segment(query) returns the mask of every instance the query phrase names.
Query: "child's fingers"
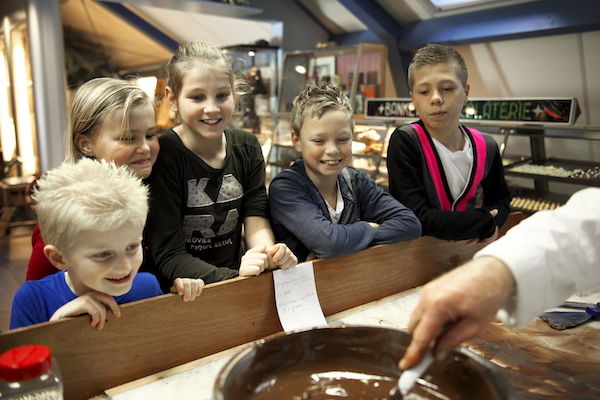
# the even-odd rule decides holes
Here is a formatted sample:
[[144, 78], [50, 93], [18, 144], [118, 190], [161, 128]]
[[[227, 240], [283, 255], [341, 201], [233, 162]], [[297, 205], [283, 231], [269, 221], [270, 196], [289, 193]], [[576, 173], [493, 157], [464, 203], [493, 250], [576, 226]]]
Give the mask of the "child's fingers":
[[268, 268], [271, 269], [277, 268], [280, 263], [281, 263], [282, 259], [285, 255], [285, 248], [282, 247], [277, 244], [267, 249], [268, 261]]
[[181, 295], [185, 294], [184, 293], [184, 282], [183, 278], [176, 278], [173, 282], [173, 284], [170, 289], [169, 288], [170, 293]]
[[297, 264], [297, 258], [292, 252], [284, 243], [279, 243], [275, 246], [279, 246], [278, 247], [277, 251], [272, 259], [273, 267], [278, 267], [284, 269], [289, 268]]
[[290, 268], [296, 265], [297, 263], [297, 258], [290, 250], [286, 248], [286, 250], [283, 256], [279, 261], [277, 266], [282, 269], [285, 269]]
[[253, 276], [258, 275], [262, 272], [260, 268], [261, 267], [259, 267], [255, 265], [245, 265], [240, 267], [239, 275], [242, 276]]
[[112, 311], [113, 315], [117, 318], [121, 317], [121, 312], [119, 307], [113, 297], [108, 295], [104, 293], [96, 292], [92, 291], [87, 293], [79, 298], [86, 298], [86, 305], [92, 305], [97, 306], [102, 312], [104, 319], [101, 323], [103, 325], [106, 318], [106, 310], [108, 309]]
[[287, 246], [283, 243], [278, 243], [271, 248], [277, 246], [276, 250], [272, 253], [274, 254], [270, 259], [270, 267], [274, 268], [278, 267], [283, 269], [292, 267], [298, 263], [298, 259]]
[[96, 328], [101, 331], [104, 327], [106, 323], [106, 319], [107, 315], [106, 310], [107, 309], [102, 306], [99, 307], [99, 322]]
[[204, 281], [200, 279], [196, 279], [193, 283], [194, 283], [192, 286], [193, 288], [191, 301], [195, 300], [202, 292], [204, 285]]
[[287, 247], [280, 243], [277, 243], [268, 247], [266, 250], [268, 256], [275, 262], [279, 261], [285, 254], [285, 250]]
[[201, 293], [204, 286], [204, 281], [201, 279], [190, 279], [189, 282], [189, 294], [187, 290], [186, 291], [186, 296], [188, 296], [184, 298], [184, 301], [194, 301]]
[[90, 315], [91, 322], [90, 320], [90, 326], [95, 328], [99, 325], [100, 321], [100, 313], [99, 308], [95, 307], [91, 302], [86, 308], [86, 312]]
[[173, 285], [170, 289], [170, 292], [182, 296], [183, 301], [186, 302], [192, 301], [201, 294], [202, 290], [204, 286], [204, 282], [202, 279], [182, 278], [176, 278]]
[[268, 256], [264, 253], [246, 253], [242, 258], [241, 262], [241, 266], [255, 266], [259, 269], [258, 273], [253, 275], [256, 275], [262, 272], [268, 265]]
[[258, 246], [248, 249], [245, 254], [246, 254], [253, 253], [251, 254], [258, 253], [266, 253], [266, 246], [264, 245], [260, 245], [262, 246]]
[[184, 303], [185, 302], [188, 302], [192, 300], [193, 299], [193, 295], [192, 293], [193, 287], [192, 282], [187, 282], [184, 284], [183, 297], [182, 295]]
[[[122, 315], [119, 307], [113, 297], [103, 293], [95, 292], [90, 292], [90, 296], [94, 299], [102, 304], [107, 308], [110, 309], [115, 317], [118, 318]], [[107, 312], [104, 312], [105, 317]]]
[[102, 330], [105, 324], [106, 320], [106, 309], [104, 305], [90, 299], [92, 301], [86, 302], [85, 311], [90, 315], [91, 319], [90, 325], [98, 330]]
[[281, 268], [284, 269], [290, 268], [295, 266], [298, 262], [297, 258], [290, 250], [290, 256], [282, 266], [281, 264]]

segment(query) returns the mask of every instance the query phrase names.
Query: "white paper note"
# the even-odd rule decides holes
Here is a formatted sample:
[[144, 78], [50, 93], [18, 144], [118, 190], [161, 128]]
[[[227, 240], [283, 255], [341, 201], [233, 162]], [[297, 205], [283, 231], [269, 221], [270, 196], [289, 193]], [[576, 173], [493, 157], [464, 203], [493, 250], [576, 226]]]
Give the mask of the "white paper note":
[[302, 330], [320, 326], [326, 326], [326, 321], [318, 299], [314, 277], [313, 262], [306, 262], [289, 269], [273, 271], [276, 304], [280, 321], [283, 328], [286, 333], [297, 330]]

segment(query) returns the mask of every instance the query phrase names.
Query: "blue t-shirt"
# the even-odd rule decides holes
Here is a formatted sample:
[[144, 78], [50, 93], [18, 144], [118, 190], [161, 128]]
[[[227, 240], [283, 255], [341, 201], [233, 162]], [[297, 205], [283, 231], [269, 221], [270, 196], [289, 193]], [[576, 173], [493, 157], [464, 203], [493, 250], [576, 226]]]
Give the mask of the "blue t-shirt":
[[[10, 329], [14, 329], [49, 321], [53, 314], [62, 306], [78, 297], [67, 285], [64, 270], [41, 279], [34, 281], [26, 281], [17, 291], [13, 300], [10, 325]], [[163, 295], [155, 276], [149, 273], [138, 273], [134, 278], [131, 290], [123, 295], [114, 297], [117, 304], [122, 304], [156, 296]]]

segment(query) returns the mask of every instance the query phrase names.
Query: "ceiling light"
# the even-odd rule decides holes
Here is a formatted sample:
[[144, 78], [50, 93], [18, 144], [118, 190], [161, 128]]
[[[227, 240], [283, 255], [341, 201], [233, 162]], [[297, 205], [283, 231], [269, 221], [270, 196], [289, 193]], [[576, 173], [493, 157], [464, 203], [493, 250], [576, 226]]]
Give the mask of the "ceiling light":
[[437, 9], [442, 10], [446, 10], [456, 8], [483, 4], [498, 0], [429, 0]]
[[295, 71], [300, 74], [306, 74], [306, 68], [302, 65], [296, 65], [295, 67]]

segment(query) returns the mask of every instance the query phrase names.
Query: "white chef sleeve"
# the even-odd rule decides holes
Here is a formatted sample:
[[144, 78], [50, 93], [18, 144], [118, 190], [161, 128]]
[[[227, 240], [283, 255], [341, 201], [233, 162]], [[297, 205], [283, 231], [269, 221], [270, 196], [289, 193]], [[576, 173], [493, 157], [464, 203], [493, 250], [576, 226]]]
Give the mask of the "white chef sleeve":
[[600, 285], [600, 188], [588, 188], [574, 194], [564, 206], [555, 210], [537, 212], [507, 232], [505, 236], [490, 244], [475, 254], [475, 257], [492, 256], [499, 258], [510, 268], [516, 283], [516, 293], [498, 314], [510, 326], [522, 326], [544, 310], [558, 305], [571, 295], [577, 292]]

